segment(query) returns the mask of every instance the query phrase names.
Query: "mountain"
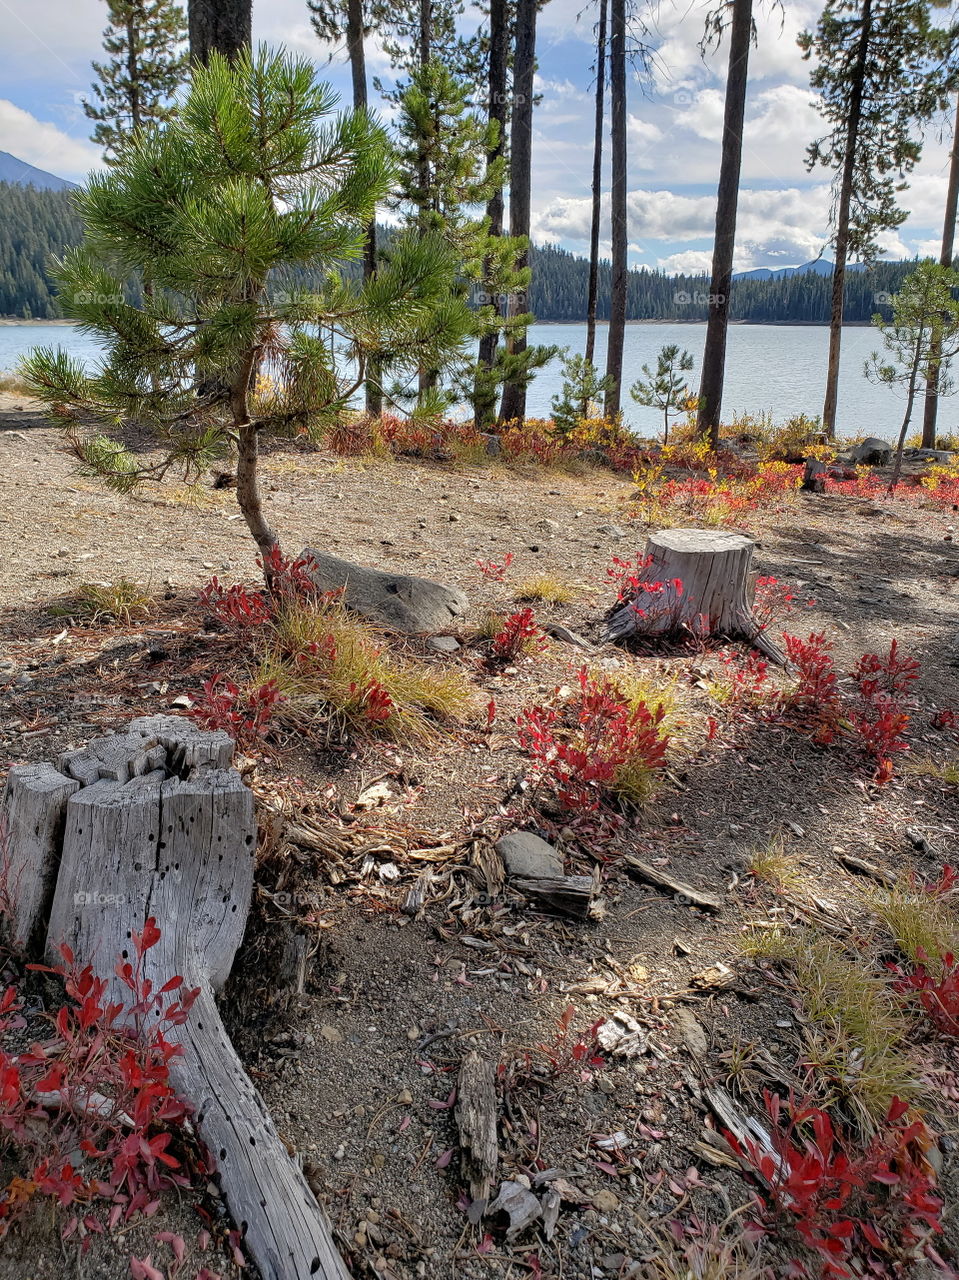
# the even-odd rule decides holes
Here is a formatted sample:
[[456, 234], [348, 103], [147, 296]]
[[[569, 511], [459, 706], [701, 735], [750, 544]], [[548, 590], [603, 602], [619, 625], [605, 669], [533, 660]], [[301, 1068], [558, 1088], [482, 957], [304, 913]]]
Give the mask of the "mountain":
[[[775, 269], [765, 267], [734, 273], [733, 280], [777, 280], [810, 273], [831, 278], [835, 264], [827, 260], [818, 258], [802, 265]], [[866, 264], [857, 262], [846, 265], [848, 273], [866, 270]]]
[[47, 190], [60, 191], [76, 189], [76, 184], [39, 169], [6, 152], [0, 151], [0, 181], [16, 184], [22, 186], [32, 186], [39, 190]]

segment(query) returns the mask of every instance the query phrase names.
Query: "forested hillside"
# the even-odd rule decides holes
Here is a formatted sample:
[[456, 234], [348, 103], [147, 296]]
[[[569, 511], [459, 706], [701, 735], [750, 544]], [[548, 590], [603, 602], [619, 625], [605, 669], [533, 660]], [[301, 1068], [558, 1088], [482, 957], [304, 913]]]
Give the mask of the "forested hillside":
[[[81, 227], [68, 192], [45, 191], [0, 182], [0, 316], [54, 318], [60, 313], [44, 266], [51, 256], [80, 241]], [[830, 278], [810, 272], [777, 280], [742, 279], [735, 282], [731, 301], [732, 319], [754, 322], [828, 322]], [[530, 308], [540, 321], [580, 322], [585, 318], [588, 260], [553, 246], [533, 248]], [[630, 273], [627, 314], [631, 320], [700, 321], [706, 318], [709, 282], [704, 275], [674, 276], [644, 268]], [[846, 275], [846, 316], [849, 321], [868, 321], [885, 299], [896, 291], [914, 263], [879, 263], [873, 269]], [[609, 262], [600, 265], [599, 318], [609, 316]]]
[[46, 265], [50, 256], [78, 243], [82, 235], [81, 221], [73, 210], [69, 193], [38, 189], [0, 181], [0, 315], [45, 318], [56, 317], [59, 312], [46, 271]]

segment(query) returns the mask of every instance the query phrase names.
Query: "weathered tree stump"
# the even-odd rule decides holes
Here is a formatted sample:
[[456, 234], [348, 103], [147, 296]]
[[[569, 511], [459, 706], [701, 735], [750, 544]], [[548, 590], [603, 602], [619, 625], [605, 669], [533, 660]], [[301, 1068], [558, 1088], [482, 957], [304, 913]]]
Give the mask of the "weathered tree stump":
[[642, 574], [650, 587], [616, 609], [607, 621], [606, 639], [618, 641], [634, 636], [692, 635], [700, 638], [717, 637], [742, 640], [756, 647], [774, 662], [785, 665], [785, 656], [766, 634], [754, 616], [751, 604], [754, 587], [750, 574], [754, 542], [745, 535], [714, 530], [668, 529], [650, 535], [645, 552], [653, 558]]
[[8, 893], [13, 905], [12, 939], [59, 962], [58, 945], [67, 942], [78, 960], [108, 982], [108, 999], [124, 1004], [129, 994], [113, 970], [118, 956], [128, 957], [132, 932], [154, 917], [162, 937], [144, 956], [145, 974], [157, 988], [177, 974], [200, 993], [186, 1021], [165, 1034], [184, 1051], [170, 1063], [172, 1084], [195, 1107], [198, 1132], [213, 1155], [226, 1201], [264, 1280], [348, 1280], [348, 1272], [334, 1246], [326, 1217], [287, 1151], [226, 1035], [214, 998], [227, 979], [244, 932], [252, 894], [256, 833], [252, 794], [230, 764], [234, 745], [227, 734], [205, 732], [178, 716], [134, 720], [128, 732], [97, 740], [61, 758], [59, 771], [49, 764], [14, 766], [2, 799]]
[[828, 472], [828, 468], [821, 462], [813, 458], [806, 458], [805, 462], [801, 490], [820, 494], [825, 492], [825, 483]]

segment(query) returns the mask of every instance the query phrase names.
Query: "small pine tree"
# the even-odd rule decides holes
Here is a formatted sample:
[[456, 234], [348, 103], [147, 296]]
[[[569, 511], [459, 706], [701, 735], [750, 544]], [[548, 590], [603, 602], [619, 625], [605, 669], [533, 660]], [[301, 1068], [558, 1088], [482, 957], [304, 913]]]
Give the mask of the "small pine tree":
[[893, 319], [887, 322], [879, 313], [872, 320], [882, 337], [885, 351], [872, 353], [865, 365], [865, 375], [872, 382], [903, 389], [907, 397], [898, 439], [890, 491], [898, 484], [905, 441], [919, 388], [925, 383], [934, 361], [938, 370], [938, 395], [953, 394], [955, 387], [948, 374], [948, 363], [959, 351], [959, 303], [952, 292], [959, 288], [959, 271], [926, 260], [904, 280], [901, 290], [893, 298]]
[[641, 406], [657, 409], [663, 413], [664, 427], [663, 440], [667, 443], [670, 421], [670, 414], [681, 410], [691, 397], [687, 381], [682, 375], [691, 371], [694, 364], [692, 355], [674, 343], [663, 346], [658, 356], [656, 370], [652, 371], [649, 365], [643, 365], [641, 369], [646, 379], [639, 379], [631, 386], [630, 395]]
[[85, 114], [97, 123], [91, 139], [104, 148], [106, 161], [114, 164], [123, 145], [136, 130], [173, 119], [175, 108], [172, 99], [186, 78], [188, 66], [185, 44], [187, 29], [183, 11], [168, 0], [107, 0], [110, 21], [103, 37], [104, 50], [113, 57], [106, 63], [93, 62], [93, 68], [100, 80], [91, 87], [95, 99], [82, 102]]
[[560, 395], [552, 397], [551, 404], [554, 425], [559, 432], [567, 434], [576, 428], [582, 419], [590, 416], [590, 407], [598, 404], [608, 388], [609, 380], [605, 377], [601, 377], [593, 363], [582, 354], [566, 354], [562, 366], [563, 381]]
[[[76, 200], [85, 224], [85, 243], [54, 265], [63, 311], [105, 346], [105, 361], [92, 376], [63, 350], [37, 348], [20, 368], [31, 388], [67, 426], [82, 466], [123, 493], [177, 468], [194, 481], [215, 461], [235, 449], [238, 503], [270, 577], [269, 562], [279, 544], [263, 513], [258, 486], [259, 439], [268, 433], [321, 435], [363, 383], [368, 363], [387, 359], [411, 373], [424, 362], [436, 368], [470, 341], [469, 309], [451, 299], [456, 260], [435, 235], [399, 241], [388, 264], [366, 283], [343, 278], [337, 265], [361, 255], [371, 211], [395, 181], [386, 135], [362, 112], [331, 116], [336, 95], [315, 80], [310, 62], [263, 50], [227, 61], [217, 53], [194, 71], [192, 89], [179, 115], [163, 129], [138, 134], [123, 148], [113, 169], [93, 176]], [[130, 421], [153, 430], [162, 456], [149, 460], [128, 451], [112, 431]], [[270, 296], [267, 286], [272, 271], [294, 279], [298, 270], [326, 268], [326, 288], [319, 294], [293, 288]], [[129, 271], [149, 275], [155, 289], [138, 307], [123, 299], [123, 281]], [[264, 360], [273, 377], [262, 387], [256, 376]], [[333, 331], [336, 351], [325, 338]]]

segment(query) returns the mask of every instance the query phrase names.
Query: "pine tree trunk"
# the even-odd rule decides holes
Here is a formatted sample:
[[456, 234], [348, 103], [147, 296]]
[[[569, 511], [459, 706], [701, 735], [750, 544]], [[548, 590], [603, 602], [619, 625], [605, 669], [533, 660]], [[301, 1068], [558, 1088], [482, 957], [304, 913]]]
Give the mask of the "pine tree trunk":
[[916, 337], [916, 348], [908, 386], [906, 407], [897, 442], [893, 471], [889, 485], [889, 492], [893, 493], [900, 478], [904, 446], [914, 406], [919, 378], [924, 340], [924, 333], [921, 328]]
[[[598, 291], [602, 180], [603, 134], [605, 99], [605, 85], [608, 0], [599, 0], [599, 20], [597, 38], [597, 48], [593, 164], [591, 191], [591, 215], [585, 359], [594, 364]], [[588, 408], [584, 403], [582, 411], [585, 417]]]
[[611, 135], [611, 259], [610, 312], [608, 329], [606, 375], [610, 382], [605, 397], [605, 415], [610, 418], [620, 411], [628, 281], [627, 262], [627, 207], [626, 58], [626, 0], [611, 0], [610, 45]]
[[188, 13], [189, 38], [191, 61], [205, 66], [213, 52], [218, 52], [232, 62], [244, 49], [249, 49], [252, 42], [252, 0], [189, 0]]
[[[487, 154], [487, 166], [491, 166], [505, 153], [507, 122], [508, 0], [489, 0], [490, 38], [488, 78], [488, 119], [499, 126], [497, 141]], [[474, 424], [478, 430], [484, 430], [494, 422], [496, 417], [496, 391], [484, 378], [484, 373], [495, 366], [499, 335], [495, 329], [490, 333], [483, 334], [480, 340], [478, 358], [478, 372], [474, 387]], [[503, 232], [504, 206], [503, 187], [499, 186], [490, 197], [486, 210], [490, 236], [500, 238]], [[491, 306], [498, 318], [503, 315], [502, 306], [492, 258], [488, 258], [484, 265], [484, 280], [487, 286], [485, 304]]]
[[[953, 134], [943, 231], [939, 264], [950, 269], [953, 263], [957, 211], [959, 207], [959, 97], [957, 97], [957, 108]], [[936, 337], [931, 345], [929, 371], [926, 385], [922, 434], [922, 448], [934, 449], [936, 445], [939, 381], [941, 353], [941, 341]]]
[[273, 586], [267, 558], [279, 542], [263, 514], [258, 482], [258, 437], [256, 424], [250, 420], [248, 402], [250, 379], [258, 361], [258, 353], [254, 352], [247, 357], [237, 375], [231, 391], [231, 407], [237, 444], [237, 501], [248, 528], [254, 539], [263, 559], [263, 572], [267, 587]]
[[135, 19], [132, 12], [127, 21], [127, 71], [131, 126], [131, 132], [139, 129], [142, 122], [142, 117], [140, 97], [140, 80], [137, 53], [137, 46], [139, 35]]
[[[351, 74], [353, 105], [354, 110], [368, 110], [368, 94], [366, 69], [363, 0], [347, 0], [346, 42]], [[376, 224], [375, 216], [366, 227], [362, 269], [364, 283], [369, 281], [376, 273]], [[382, 411], [382, 394], [380, 384], [380, 370], [374, 367], [365, 384], [365, 401], [367, 413], [378, 417]]]
[[[517, 0], [515, 21], [516, 39], [514, 55], [511, 145], [509, 176], [510, 236], [524, 238], [526, 246], [517, 259], [516, 268], [524, 271], [529, 262], [528, 240], [530, 228], [532, 136], [537, 0]], [[524, 420], [526, 415], [526, 379], [520, 377], [504, 385], [500, 416], [503, 421]], [[526, 293], [512, 292], [509, 301], [509, 315], [522, 315], [528, 309]], [[507, 347], [512, 354], [522, 354], [527, 348], [526, 331], [511, 333]]]
[[843, 168], [841, 175], [836, 225], [835, 256], [832, 286], [829, 348], [826, 389], [823, 412], [823, 429], [831, 439], [835, 434], [841, 343], [844, 309], [844, 287], [848, 251], [850, 211], [862, 113], [866, 68], [872, 31], [872, 0], [863, 0], [860, 35], [853, 75]]
[[718, 193], [708, 317], [700, 385], [697, 430], [700, 438], [708, 438], [713, 448], [718, 447], [723, 393], [726, 348], [742, 154], [742, 139], [748, 76], [748, 62], [752, 30], [752, 0], [735, 0], [733, 7], [725, 101], [721, 167]]

